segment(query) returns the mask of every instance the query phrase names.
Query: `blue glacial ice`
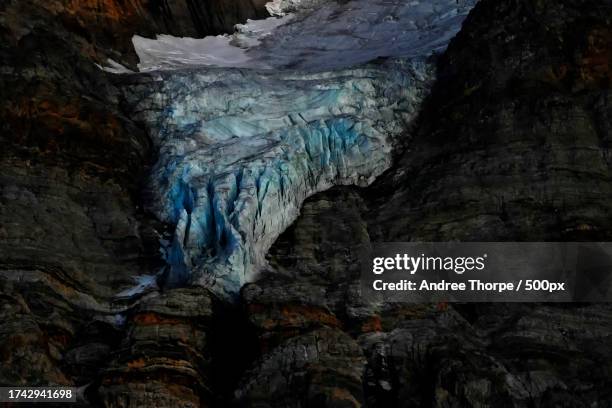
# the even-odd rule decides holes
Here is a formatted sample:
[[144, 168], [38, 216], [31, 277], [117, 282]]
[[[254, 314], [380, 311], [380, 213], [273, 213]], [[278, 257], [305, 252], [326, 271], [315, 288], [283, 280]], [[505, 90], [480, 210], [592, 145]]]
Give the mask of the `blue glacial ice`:
[[[357, 0], [345, 2], [318, 0], [275, 0], [269, 6], [279, 17], [239, 26], [234, 36], [211, 37], [199, 40], [162, 37], [158, 40], [134, 39], [144, 73], [134, 74], [123, 92], [135, 118], [145, 123], [160, 154], [150, 176], [150, 210], [174, 228], [172, 236], [162, 248], [168, 265], [169, 285], [199, 284], [209, 286], [219, 295], [233, 297], [246, 282], [253, 281], [266, 265], [265, 255], [279, 235], [295, 221], [305, 198], [336, 185], [366, 186], [391, 166], [392, 150], [415, 116], [433, 78], [435, 69], [426, 57], [443, 49], [455, 34], [474, 1], [438, 0], [425, 1]], [[369, 62], [383, 55], [391, 58]]]
[[164, 250], [166, 259], [172, 270], [170, 278], [175, 285], [190, 282], [210, 285], [224, 294], [235, 294], [244, 283], [252, 280], [265, 264], [265, 254], [276, 239], [298, 216], [301, 204], [308, 196], [336, 185], [367, 185], [390, 166], [392, 145], [413, 118], [426, 90], [431, 67], [423, 62], [390, 61], [384, 64], [320, 73], [275, 72], [211, 68], [192, 71], [171, 71], [154, 73], [152, 82], [135, 84], [129, 92], [136, 116], [146, 123], [160, 153], [151, 175], [151, 209], [162, 219], [175, 227], [174, 235]]

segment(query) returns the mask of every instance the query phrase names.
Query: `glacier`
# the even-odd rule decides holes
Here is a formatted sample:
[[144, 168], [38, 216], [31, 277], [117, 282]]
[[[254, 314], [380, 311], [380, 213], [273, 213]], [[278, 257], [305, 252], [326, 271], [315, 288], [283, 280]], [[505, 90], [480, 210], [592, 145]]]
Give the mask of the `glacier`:
[[161, 247], [167, 266], [165, 274], [166, 286], [205, 285], [222, 297], [232, 298], [266, 266], [266, 253], [281, 233], [295, 221], [305, 198], [337, 185], [367, 186], [390, 167], [394, 148], [416, 115], [435, 75], [434, 65], [428, 57], [444, 48], [459, 29], [463, 19], [474, 2], [450, 0], [415, 1], [355, 0], [347, 2], [280, 0], [269, 3], [269, 9], [278, 16], [237, 27], [235, 35], [182, 40], [165, 36], [152, 40], [134, 38], [142, 73], [121, 73], [124, 98], [131, 115], [145, 125], [159, 153], [149, 179], [147, 208], [173, 228], [171, 234]]
[[390, 166], [392, 146], [415, 115], [431, 78], [430, 65], [422, 61], [389, 61], [383, 64], [319, 73], [276, 72], [216, 69], [158, 72], [145, 80], [141, 78], [130, 84], [127, 93], [134, 115], [148, 125], [160, 153], [150, 180], [150, 209], [164, 221], [175, 226], [174, 234], [165, 249], [165, 257], [171, 268], [170, 284], [197, 283], [213, 287], [225, 296], [235, 294], [244, 283], [251, 281], [265, 264], [265, 254], [276, 239], [298, 216], [301, 204], [308, 196], [336, 185], [367, 185]]

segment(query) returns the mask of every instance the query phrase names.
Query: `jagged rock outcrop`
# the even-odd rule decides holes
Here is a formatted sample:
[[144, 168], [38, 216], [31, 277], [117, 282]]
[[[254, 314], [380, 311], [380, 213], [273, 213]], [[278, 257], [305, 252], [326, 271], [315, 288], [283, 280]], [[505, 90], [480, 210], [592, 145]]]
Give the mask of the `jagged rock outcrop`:
[[236, 395], [238, 405], [269, 407], [278, 406], [293, 407], [310, 406], [333, 407], [361, 407], [363, 403], [363, 389], [361, 384], [365, 363], [361, 348], [353, 339], [341, 330], [324, 327], [300, 336], [295, 336], [261, 357], [247, 375], [247, 381], [241, 385]]
[[158, 295], [146, 296], [127, 314], [125, 335], [118, 348], [114, 351], [112, 360], [101, 374], [101, 386], [97, 391], [105, 406], [111, 407], [134, 406], [180, 406], [201, 407], [210, 406], [213, 399], [210, 387], [210, 369], [211, 352], [207, 333], [212, 329], [212, 301], [209, 292], [200, 288], [186, 288], [165, 292]]

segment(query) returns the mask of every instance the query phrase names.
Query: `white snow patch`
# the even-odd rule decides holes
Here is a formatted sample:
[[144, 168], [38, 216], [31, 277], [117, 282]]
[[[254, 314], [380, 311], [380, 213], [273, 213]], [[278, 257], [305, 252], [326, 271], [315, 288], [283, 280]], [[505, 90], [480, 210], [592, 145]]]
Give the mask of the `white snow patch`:
[[138, 67], [141, 72], [185, 68], [197, 66], [256, 68], [272, 68], [263, 61], [252, 60], [247, 54], [247, 50], [258, 46], [263, 38], [267, 37], [278, 27], [289, 21], [294, 17], [290, 15], [282, 18], [271, 17], [263, 20], [248, 20], [246, 24], [240, 24], [235, 26], [236, 32], [232, 35], [210, 36], [200, 39], [176, 37], [169, 35], [158, 35], [155, 40], [135, 35], [132, 40], [140, 60]]
[[136, 295], [142, 293], [147, 290], [157, 288], [157, 279], [156, 275], [141, 275], [133, 277], [136, 285], [117, 294], [116, 297], [131, 297]]
[[115, 74], [127, 74], [134, 73], [134, 72], [123, 65], [109, 58], [108, 57], [106, 64], [108, 65], [103, 66], [99, 64], [96, 64], [97, 67], [104, 71]]
[[350, 67], [382, 57], [420, 57], [443, 51], [459, 30], [464, 19], [478, 0], [433, 0], [421, 1], [391, 0], [355, 0], [344, 2], [313, 0], [276, 0], [267, 4], [271, 13], [282, 17], [255, 21], [249, 20], [245, 25], [237, 25], [234, 35], [212, 36], [201, 39], [181, 38], [165, 35], [152, 39], [135, 36], [133, 42], [140, 59], [139, 69], [143, 71], [166, 70], [198, 66], [234, 67], [261, 69], [273, 69], [288, 68], [318, 71]]

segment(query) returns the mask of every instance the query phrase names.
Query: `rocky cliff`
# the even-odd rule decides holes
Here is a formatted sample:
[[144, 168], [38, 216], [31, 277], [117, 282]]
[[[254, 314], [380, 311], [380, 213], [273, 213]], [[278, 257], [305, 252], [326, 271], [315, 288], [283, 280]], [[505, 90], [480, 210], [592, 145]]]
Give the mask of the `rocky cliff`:
[[[163, 225], [143, 212], [140, 195], [142, 181], [153, 154], [149, 136], [120, 111], [117, 91], [106, 74], [95, 65], [110, 57], [127, 64], [136, 62], [130, 36], [169, 32], [177, 34], [213, 34], [266, 10], [247, 1], [243, 7], [237, 2], [133, 2], [10, 1], [0, 4], [0, 96], [1, 179], [0, 184], [0, 282], [2, 297], [0, 340], [1, 359], [0, 382], [4, 384], [78, 384], [91, 401], [120, 401], [123, 397], [111, 393], [112, 384], [131, 384], [127, 377], [116, 374], [112, 367], [133, 367], [135, 378], [158, 377], [158, 393], [135, 389], [126, 397], [140, 406], [154, 400], [172, 407], [176, 401], [191, 401], [198, 405], [206, 387], [197, 386], [206, 359], [201, 357], [205, 338], [199, 334], [210, 320], [205, 304], [206, 290], [191, 311], [183, 308], [195, 293], [178, 291], [141, 308], [142, 313], [131, 315], [135, 303], [124, 295], [140, 283], [134, 277], [156, 271], [163, 263], [159, 255], [159, 240]], [[169, 332], [179, 351], [169, 353], [164, 364], [140, 365], [130, 351], [156, 340], [159, 326], [166, 324], [173, 328]], [[176, 330], [179, 319], [185, 322], [183, 334]], [[205, 12], [210, 24], [201, 21]], [[124, 357], [116, 353], [125, 348]]]
[[368, 188], [335, 187], [305, 201], [299, 218], [278, 238], [267, 253], [268, 267], [256, 281], [242, 287], [238, 302], [226, 302], [201, 285], [166, 285], [152, 277], [166, 266], [158, 245], [176, 226], [149, 211], [145, 183], [160, 154], [151, 130], [127, 106], [125, 84], [94, 66], [110, 58], [134, 67], [130, 36], [155, 34], [200, 35], [225, 31], [236, 22], [266, 14], [258, 2], [119, 1], [80, 2], [9, 1], [0, 5], [0, 136], [3, 147], [0, 156], [0, 385], [77, 385], [81, 406], [418, 407], [605, 407], [612, 404], [611, 361], [612, 309], [607, 305], [424, 305], [375, 307], [362, 303], [357, 293], [359, 249], [372, 242], [400, 240], [605, 240], [611, 235], [609, 141], [612, 136], [610, 93], [612, 49], [612, 3], [592, 0], [481, 0], [438, 63], [438, 77], [415, 122], [398, 137], [393, 165]]
[[608, 239], [610, 235], [610, 183], [611, 170], [609, 158], [611, 57], [610, 3], [597, 1], [561, 2], [554, 5], [545, 1], [519, 2], [482, 2], [468, 19], [465, 29], [456, 37], [440, 62], [439, 80], [422, 115], [422, 124], [415, 135], [415, 147], [403, 155], [398, 170], [381, 180], [381, 187], [386, 182], [403, 185], [381, 204], [377, 222], [384, 224], [394, 220], [385, 239], [444, 240], [551, 240]]

